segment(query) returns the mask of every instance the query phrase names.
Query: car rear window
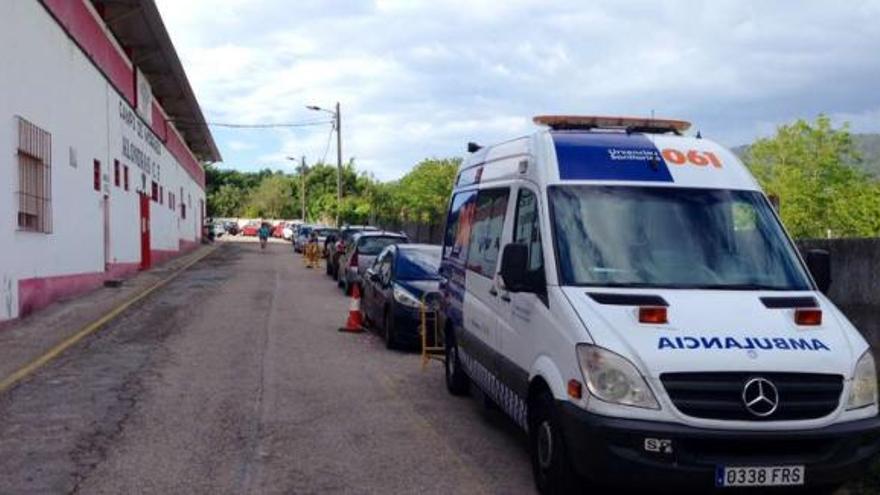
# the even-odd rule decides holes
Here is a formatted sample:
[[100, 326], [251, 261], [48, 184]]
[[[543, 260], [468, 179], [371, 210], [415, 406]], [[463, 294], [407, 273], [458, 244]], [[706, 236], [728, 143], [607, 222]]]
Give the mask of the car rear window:
[[336, 229], [317, 229], [316, 232], [319, 237], [324, 237], [335, 234], [337, 233]]
[[345, 229], [347, 230], [343, 230], [341, 235], [344, 242], [349, 242], [354, 236], [355, 235], [363, 231], [359, 229]]
[[399, 244], [407, 242], [406, 238], [395, 236], [366, 236], [360, 238], [358, 242], [358, 253], [364, 255], [373, 256], [377, 255], [386, 247], [393, 244]]
[[439, 268], [441, 260], [441, 248], [439, 246], [435, 247], [400, 249], [395, 269], [398, 280], [435, 280], [439, 279]]

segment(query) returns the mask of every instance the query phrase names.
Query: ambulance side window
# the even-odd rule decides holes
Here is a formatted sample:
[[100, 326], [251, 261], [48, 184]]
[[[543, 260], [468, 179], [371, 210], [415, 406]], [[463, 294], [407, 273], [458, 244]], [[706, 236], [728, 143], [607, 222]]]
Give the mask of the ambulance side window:
[[474, 272], [490, 278], [494, 277], [497, 264], [509, 193], [509, 188], [482, 190], [478, 193], [469, 242], [467, 262], [467, 268]]
[[544, 267], [543, 255], [540, 230], [539, 213], [537, 196], [529, 189], [521, 188], [518, 194], [513, 243], [526, 244], [529, 249], [529, 271], [534, 272], [543, 271]]
[[467, 254], [467, 249], [472, 228], [473, 216], [476, 203], [476, 191], [465, 191], [454, 195], [450, 207], [450, 211], [447, 220], [444, 242], [443, 259], [452, 258], [463, 264], [466, 260]]

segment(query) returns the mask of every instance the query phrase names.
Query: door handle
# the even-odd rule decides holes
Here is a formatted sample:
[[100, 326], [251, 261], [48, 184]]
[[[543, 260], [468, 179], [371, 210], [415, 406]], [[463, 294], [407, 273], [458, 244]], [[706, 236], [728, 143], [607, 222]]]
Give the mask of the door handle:
[[501, 300], [505, 302], [511, 302], [511, 297], [507, 294], [506, 293], [500, 296]]
[[499, 296], [498, 295], [498, 292], [496, 288], [495, 287], [491, 287], [489, 291], [489, 294], [495, 297]]

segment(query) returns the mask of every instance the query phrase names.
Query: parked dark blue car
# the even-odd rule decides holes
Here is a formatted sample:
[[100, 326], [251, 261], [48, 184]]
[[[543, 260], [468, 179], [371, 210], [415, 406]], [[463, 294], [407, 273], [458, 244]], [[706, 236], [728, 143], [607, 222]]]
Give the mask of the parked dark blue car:
[[410, 347], [419, 344], [420, 306], [423, 295], [430, 293], [438, 293], [440, 277], [438, 273], [441, 254], [440, 246], [417, 244], [398, 244], [386, 247], [376, 258], [374, 262], [365, 273], [363, 284], [362, 306], [367, 320], [380, 330], [388, 348]]

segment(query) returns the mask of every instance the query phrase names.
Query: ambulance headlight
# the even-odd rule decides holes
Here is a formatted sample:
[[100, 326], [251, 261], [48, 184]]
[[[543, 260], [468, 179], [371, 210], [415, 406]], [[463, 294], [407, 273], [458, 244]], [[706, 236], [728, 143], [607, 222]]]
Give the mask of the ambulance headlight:
[[645, 380], [633, 364], [622, 356], [597, 346], [585, 344], [577, 345], [578, 360], [588, 388], [591, 394], [606, 402], [630, 406], [653, 409], [660, 409], [657, 401]]
[[870, 351], [866, 351], [861, 357], [856, 365], [854, 374], [852, 380], [847, 409], [851, 410], [869, 406], [876, 404], [878, 399], [878, 392], [877, 373], [874, 359]]

